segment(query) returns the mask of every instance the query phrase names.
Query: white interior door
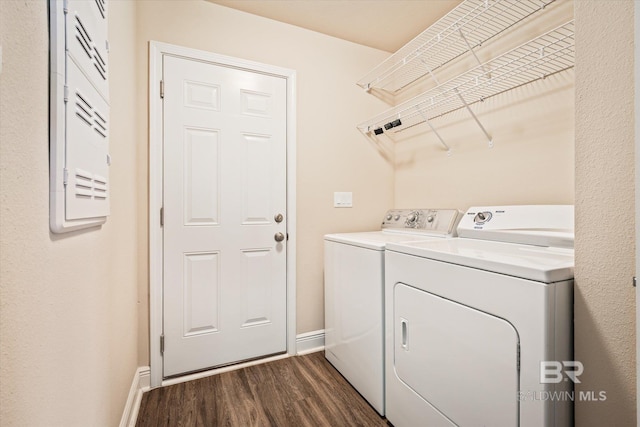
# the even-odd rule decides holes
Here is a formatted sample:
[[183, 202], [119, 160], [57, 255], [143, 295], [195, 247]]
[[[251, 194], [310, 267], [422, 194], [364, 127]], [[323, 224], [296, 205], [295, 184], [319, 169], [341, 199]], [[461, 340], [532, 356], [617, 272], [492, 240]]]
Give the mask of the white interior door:
[[163, 329], [164, 335], [163, 376], [167, 377], [286, 351], [286, 80], [280, 77], [166, 55], [163, 59], [164, 98], [163, 103], [163, 204], [164, 208]]

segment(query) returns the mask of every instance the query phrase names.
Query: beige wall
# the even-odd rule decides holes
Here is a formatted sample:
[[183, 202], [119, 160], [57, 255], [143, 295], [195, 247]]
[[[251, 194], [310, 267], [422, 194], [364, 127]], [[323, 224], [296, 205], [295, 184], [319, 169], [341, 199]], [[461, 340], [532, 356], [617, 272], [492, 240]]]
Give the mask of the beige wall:
[[[323, 329], [323, 234], [330, 232], [377, 228], [385, 210], [391, 207], [393, 200], [393, 166], [380, 155], [356, 129], [356, 124], [385, 106], [380, 101], [363, 93], [354, 83], [371, 67], [386, 57], [386, 53], [292, 26], [202, 1], [146, 1], [137, 3], [138, 21], [138, 85], [137, 97], [139, 117], [146, 118], [148, 113], [147, 81], [148, 41], [154, 40], [260, 62], [297, 70], [297, 333]], [[141, 126], [139, 136], [139, 213], [140, 271], [146, 271], [148, 260], [146, 226], [147, 222], [147, 130]], [[148, 342], [145, 337], [148, 333], [148, 280], [141, 275], [140, 286], [141, 311], [140, 334], [140, 364], [148, 364]], [[333, 191], [353, 191], [354, 207], [350, 209], [333, 209]]]
[[[354, 125], [387, 107], [375, 98], [364, 94], [353, 83], [388, 54], [201, 1], [111, 2], [111, 72], [114, 83], [111, 90], [112, 215], [101, 229], [56, 236], [48, 232], [48, 197], [47, 14], [45, 2], [2, 0], [0, 4], [0, 43], [3, 57], [0, 78], [0, 417], [3, 425], [117, 425], [136, 366], [148, 364], [147, 131], [147, 41], [156, 40], [296, 69], [298, 73], [298, 326], [298, 333], [322, 329], [322, 235], [327, 232], [376, 228], [381, 212], [394, 203], [398, 207], [514, 203], [573, 203], [573, 71], [564, 73], [478, 106], [481, 118], [494, 137], [495, 147], [489, 150], [478, 128], [463, 115], [454, 114], [440, 125], [454, 151], [451, 157], [442, 152], [432, 134], [412, 135], [395, 144], [395, 167], [356, 131]], [[586, 365], [578, 390], [607, 391], [606, 402], [577, 402], [576, 426], [634, 425], [635, 413], [634, 291], [630, 284], [634, 266], [633, 203], [633, 1], [604, 2], [583, 0], [576, 3], [577, 47], [575, 81], [576, 324], [576, 358]], [[332, 191], [354, 191], [354, 209], [332, 209]]]
[[607, 391], [607, 400], [603, 402], [577, 402], [576, 407], [576, 426], [635, 426], [635, 291], [631, 284], [634, 273], [634, 253], [636, 239], [634, 235], [634, 106], [633, 92], [634, 38], [633, 1], [582, 1], [576, 1], [575, 12], [577, 26], [576, 63], [576, 259], [575, 282], [575, 358], [583, 363], [585, 370], [577, 389], [581, 391]]
[[47, 3], [43, 1], [23, 1], [1, 0], [0, 5], [0, 44], [2, 48], [2, 70], [0, 77], [0, 424], [10, 426], [111, 426], [118, 425], [137, 364], [136, 243], [136, 189], [132, 182], [136, 180], [135, 110], [130, 97], [135, 86], [133, 47], [135, 10], [131, 2], [111, 2], [111, 21], [118, 29], [111, 29], [111, 91], [111, 152], [113, 159], [111, 170], [111, 216], [101, 229], [58, 235], [49, 233], [48, 154], [48, 44]]
[[[464, 210], [473, 205], [528, 204], [572, 204], [574, 191], [574, 70], [568, 70], [472, 105], [472, 109], [493, 140], [493, 148], [489, 148], [488, 139], [469, 113], [463, 109], [431, 122], [451, 149], [450, 156], [426, 124], [398, 134], [395, 145], [395, 204], [397, 208], [428, 207], [456, 208]], [[572, 1], [564, 0], [550, 5], [533, 19], [520, 24], [477, 49], [481, 61], [486, 61], [568, 21], [573, 17]], [[467, 55], [466, 59], [436, 71], [436, 78], [442, 82], [477, 65], [472, 56]], [[433, 81], [427, 78], [424, 89]]]

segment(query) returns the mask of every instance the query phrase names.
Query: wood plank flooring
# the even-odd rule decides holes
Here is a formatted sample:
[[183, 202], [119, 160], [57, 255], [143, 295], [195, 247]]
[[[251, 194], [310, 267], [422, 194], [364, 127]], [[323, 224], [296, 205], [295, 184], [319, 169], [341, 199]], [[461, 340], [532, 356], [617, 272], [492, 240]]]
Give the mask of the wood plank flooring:
[[269, 427], [320, 427], [327, 426], [338, 427], [359, 426], [366, 427], [387, 426], [386, 420], [377, 413], [326, 360], [323, 351], [302, 356], [293, 357], [220, 374], [201, 379], [152, 390], [144, 394], [137, 421], [136, 427], [161, 426]]

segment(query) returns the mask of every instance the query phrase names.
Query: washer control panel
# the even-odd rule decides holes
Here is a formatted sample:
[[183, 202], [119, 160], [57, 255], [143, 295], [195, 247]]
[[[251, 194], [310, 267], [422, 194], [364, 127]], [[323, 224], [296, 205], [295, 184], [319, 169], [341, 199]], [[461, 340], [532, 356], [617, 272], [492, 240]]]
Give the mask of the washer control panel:
[[394, 210], [390, 210], [386, 213], [382, 223], [382, 229], [388, 231], [422, 232], [427, 234], [450, 235], [455, 235], [457, 225], [461, 217], [460, 211], [453, 209], [398, 209]]

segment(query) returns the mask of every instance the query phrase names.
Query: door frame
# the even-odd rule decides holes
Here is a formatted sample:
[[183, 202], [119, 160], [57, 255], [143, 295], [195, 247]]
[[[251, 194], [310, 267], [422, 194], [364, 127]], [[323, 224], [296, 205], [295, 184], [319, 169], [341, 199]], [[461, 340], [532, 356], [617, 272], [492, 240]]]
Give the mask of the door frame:
[[160, 225], [160, 210], [163, 204], [163, 107], [160, 95], [160, 88], [163, 72], [163, 56], [168, 55], [271, 75], [286, 79], [287, 92], [286, 119], [286, 163], [287, 173], [286, 192], [287, 214], [287, 232], [288, 236], [286, 260], [286, 281], [287, 355], [296, 355], [296, 72], [292, 70], [237, 58], [150, 40], [149, 45], [149, 209], [148, 213], [149, 229], [149, 318], [150, 380], [152, 388], [162, 386], [163, 382], [162, 370], [163, 358], [160, 351], [160, 340], [163, 330], [163, 231]]
[[637, 283], [640, 279], [640, 246], [639, 242], [640, 232], [640, 77], [640, 2], [634, 1], [634, 36], [635, 40], [634, 55], [634, 85], [635, 89], [634, 98], [635, 130], [634, 128], [635, 150], [635, 235], [636, 250], [635, 257], [636, 263], [635, 270], [634, 283], [636, 286], [636, 387], [636, 425], [640, 427], [640, 322], [640, 291]]

